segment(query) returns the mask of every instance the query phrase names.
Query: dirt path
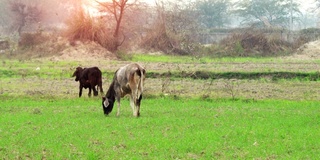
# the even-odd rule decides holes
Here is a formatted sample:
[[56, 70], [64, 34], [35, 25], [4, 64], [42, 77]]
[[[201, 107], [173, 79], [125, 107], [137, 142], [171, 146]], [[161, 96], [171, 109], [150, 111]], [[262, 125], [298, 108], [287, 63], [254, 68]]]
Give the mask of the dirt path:
[[[252, 99], [256, 100], [267, 99], [305, 100], [320, 100], [320, 82], [303, 82], [293, 81], [277, 82], [265, 80], [229, 80], [225, 79], [209, 80], [195, 80], [187, 79], [171, 80], [170, 78], [150, 79], [150, 78], [145, 81], [144, 93], [146, 97], [154, 95], [173, 96], [193, 97], [216, 98], [231, 98]], [[23, 96], [27, 95], [32, 96], [42, 96], [53, 97], [57, 96], [62, 97], [78, 97], [78, 84], [73, 78], [63, 79], [29, 78], [14, 78], [9, 81], [5, 79], [0, 79], [0, 83], [4, 85], [0, 89], [0, 95], [4, 94], [16, 96]], [[105, 93], [110, 84], [111, 80], [103, 78], [103, 86]], [[86, 88], [83, 92], [84, 97], [87, 97], [88, 90]], [[101, 95], [96, 98], [100, 99]]]

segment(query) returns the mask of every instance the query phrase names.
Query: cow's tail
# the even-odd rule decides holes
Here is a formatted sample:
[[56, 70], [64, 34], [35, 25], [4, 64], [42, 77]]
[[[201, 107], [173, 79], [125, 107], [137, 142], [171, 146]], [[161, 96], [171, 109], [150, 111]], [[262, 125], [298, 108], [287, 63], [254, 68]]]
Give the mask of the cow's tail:
[[139, 69], [141, 74], [140, 79], [139, 86], [141, 90], [141, 94], [143, 91], [143, 86], [144, 82], [143, 82], [145, 74], [144, 76], [144, 69]]
[[136, 96], [137, 94], [137, 99], [139, 99], [143, 92], [143, 84], [144, 84], [143, 80], [144, 82], [145, 70], [141, 67], [139, 65], [138, 70], [139, 73], [138, 73], [140, 77], [139, 76], [139, 81], [137, 87], [137, 91]]

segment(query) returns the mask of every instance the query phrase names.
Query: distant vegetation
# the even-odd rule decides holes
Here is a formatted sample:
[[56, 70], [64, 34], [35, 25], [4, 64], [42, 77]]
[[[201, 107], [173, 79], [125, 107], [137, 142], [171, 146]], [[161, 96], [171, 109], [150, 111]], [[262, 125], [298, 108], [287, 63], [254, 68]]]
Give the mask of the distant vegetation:
[[[253, 1], [240, 1], [234, 4], [228, 1], [200, 1], [192, 2], [182, 1], [178, 3], [162, 0], [154, 6], [138, 1], [133, 3], [122, 0], [107, 2], [97, 2], [66, 0], [68, 1], [49, 1], [45, 4], [31, 0], [1, 2], [4, 15], [12, 16], [12, 19], [0, 18], [0, 22], [4, 27], [0, 30], [10, 42], [11, 48], [5, 52], [7, 56], [17, 56], [29, 51], [43, 56], [48, 52], [59, 52], [65, 48], [75, 46], [79, 41], [83, 43], [94, 42], [114, 53], [119, 58], [128, 58], [127, 53], [139, 51], [144, 53], [153, 52], [159, 52], [169, 55], [188, 55], [196, 57], [204, 56], [211, 57], [253, 57], [280, 56], [292, 54], [302, 45], [310, 41], [317, 40], [319, 36], [319, 29], [313, 28], [303, 29], [299, 31], [292, 31], [289, 25], [290, 16], [292, 15], [293, 25], [299, 26], [303, 19], [298, 3], [285, 0], [281, 2], [269, 0], [261, 2]], [[209, 41], [204, 43], [201, 38], [210, 36], [210, 34], [226, 34], [225, 38], [216, 42]], [[235, 23], [235, 18], [238, 26], [231, 28], [231, 23]], [[61, 40], [69, 44], [60, 44]], [[34, 47], [42, 43], [42, 47]], [[52, 49], [54, 45], [57, 49]], [[236, 5], [238, 9], [233, 8]]]

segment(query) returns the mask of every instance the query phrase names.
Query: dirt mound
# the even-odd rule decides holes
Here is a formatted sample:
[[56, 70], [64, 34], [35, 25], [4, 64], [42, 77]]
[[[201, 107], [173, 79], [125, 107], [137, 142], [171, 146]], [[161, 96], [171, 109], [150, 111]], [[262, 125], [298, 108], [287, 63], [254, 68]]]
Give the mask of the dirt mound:
[[290, 56], [287, 58], [294, 59], [306, 60], [313, 59], [320, 59], [320, 40], [316, 40], [318, 41], [313, 41], [305, 44], [298, 48], [297, 52], [291, 56]]
[[23, 38], [19, 42], [17, 50], [10, 56], [15, 57], [22, 59], [39, 59], [62, 60], [110, 60], [117, 59], [116, 55], [110, 52], [105, 48], [98, 44], [94, 42], [85, 42], [77, 41], [70, 43], [66, 38], [60, 37], [56, 37], [51, 34], [43, 33], [30, 33], [28, 34], [24, 34]]
[[98, 44], [94, 42], [90, 42], [84, 43], [80, 42], [76, 42], [76, 43], [72, 45], [68, 45], [68, 47], [67, 47], [59, 53], [58, 54], [51, 57], [48, 59], [55, 60], [95, 60], [99, 59], [104, 60], [110, 60], [117, 59], [116, 55], [110, 52], [109, 51]]

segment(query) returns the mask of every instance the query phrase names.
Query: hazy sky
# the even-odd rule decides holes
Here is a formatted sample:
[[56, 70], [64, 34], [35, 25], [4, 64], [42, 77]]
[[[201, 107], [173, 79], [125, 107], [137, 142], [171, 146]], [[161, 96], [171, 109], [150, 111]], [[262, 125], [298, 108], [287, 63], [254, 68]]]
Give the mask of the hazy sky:
[[[316, 8], [315, 3], [316, 5], [315, 1], [317, 0], [293, 0], [293, 2], [296, 2], [300, 4], [301, 8], [300, 8], [302, 13], [310, 12], [312, 13], [316, 12], [314, 10], [315, 6]], [[145, 2], [152, 4], [155, 4], [155, 1], [159, 1], [157, 0], [139, 0]], [[93, 1], [95, 0], [83, 0], [83, 2], [91, 4], [95, 4], [97, 3]], [[238, 1], [240, 0], [230, 0], [234, 2]], [[182, 1], [180, 0], [169, 0], [172, 1]], [[108, 1], [106, 0], [98, 0], [101, 1]]]
[[[293, 0], [293, 2], [297, 2], [301, 5], [302, 9], [306, 10], [307, 9], [312, 7], [316, 4], [314, 2], [317, 0]], [[154, 2], [158, 0], [140, 0], [141, 1], [147, 2], [151, 4], [155, 4], [156, 3]], [[231, 0], [235, 2], [238, 1], [240, 0], [238, 0]], [[84, 0], [87, 1], [91, 1], [91, 2], [94, 0]], [[99, 0], [102, 1], [107, 1], [105, 0]], [[170, 1], [174, 1], [176, 0], [172, 0]], [[175, 1], [179, 1], [181, 0], [177, 0]]]
[[301, 5], [302, 9], [306, 10], [310, 8], [315, 7], [315, 0], [297, 0], [297, 2]]

